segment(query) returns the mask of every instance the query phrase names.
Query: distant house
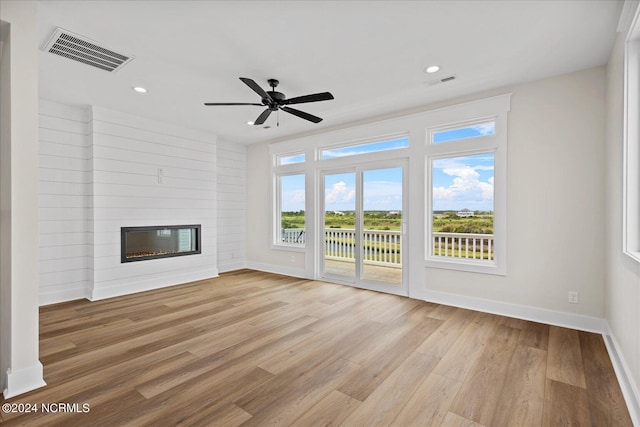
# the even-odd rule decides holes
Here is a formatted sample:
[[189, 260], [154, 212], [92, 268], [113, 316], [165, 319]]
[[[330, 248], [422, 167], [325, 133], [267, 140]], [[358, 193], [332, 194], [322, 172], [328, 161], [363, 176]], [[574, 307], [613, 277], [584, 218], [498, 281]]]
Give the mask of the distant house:
[[457, 216], [460, 217], [472, 217], [474, 216], [474, 212], [468, 209], [462, 209], [462, 210], [457, 212]]
[[345, 215], [344, 212], [338, 211], [337, 211], [332, 212], [336, 215]]

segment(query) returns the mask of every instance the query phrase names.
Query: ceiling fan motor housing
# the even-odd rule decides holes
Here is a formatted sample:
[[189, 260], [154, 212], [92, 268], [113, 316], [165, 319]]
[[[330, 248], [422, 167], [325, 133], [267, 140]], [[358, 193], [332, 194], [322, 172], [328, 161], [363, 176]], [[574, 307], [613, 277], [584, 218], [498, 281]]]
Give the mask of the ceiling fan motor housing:
[[286, 96], [283, 93], [275, 91], [268, 91], [267, 93], [271, 98], [271, 102], [266, 98], [262, 99], [263, 104], [268, 106], [271, 109], [275, 111], [279, 106], [284, 105], [284, 101], [286, 100]]

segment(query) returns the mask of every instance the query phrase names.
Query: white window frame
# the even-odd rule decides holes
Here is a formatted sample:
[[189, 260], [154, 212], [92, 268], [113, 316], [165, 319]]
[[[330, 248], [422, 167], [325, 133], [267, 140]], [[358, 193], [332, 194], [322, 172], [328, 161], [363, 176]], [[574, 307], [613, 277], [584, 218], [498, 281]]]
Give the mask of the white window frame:
[[[484, 100], [471, 104], [464, 104], [443, 110], [429, 120], [426, 130], [425, 183], [425, 266], [429, 267], [499, 275], [507, 275], [507, 118], [510, 107], [510, 94]], [[432, 246], [433, 220], [433, 161], [438, 159], [481, 154], [494, 153], [494, 259], [491, 261], [449, 257], [434, 255]], [[464, 127], [487, 122], [495, 121], [495, 133], [490, 135], [433, 143], [433, 134], [444, 130]]]
[[[290, 248], [305, 248], [306, 243], [298, 244], [300, 243], [292, 243], [282, 242], [282, 218], [281, 220], [282, 212], [282, 191], [281, 178], [289, 176], [297, 176], [302, 175], [305, 179], [305, 188], [306, 186], [306, 175], [303, 170], [302, 172], [284, 173], [276, 174], [275, 179], [276, 186], [275, 191], [275, 220], [273, 225], [274, 233], [274, 245], [283, 246]], [[305, 210], [305, 234], [306, 232], [306, 208]], [[306, 193], [305, 198], [306, 200]]]
[[640, 264], [640, 118], [640, 7], [637, 8], [625, 41], [624, 56], [624, 121], [623, 164], [623, 232], [622, 241], [623, 245], [622, 252], [636, 262]]
[[[274, 146], [270, 146], [271, 168], [271, 175], [273, 180], [271, 188], [272, 190], [271, 199], [272, 203], [271, 216], [272, 249], [278, 249], [299, 252], [305, 251], [307, 239], [304, 244], [298, 244], [282, 242], [281, 235], [281, 190], [280, 179], [282, 176], [295, 175], [305, 175], [305, 189], [306, 191], [308, 176], [306, 169], [308, 160], [308, 153], [304, 150], [277, 150]], [[305, 153], [305, 161], [302, 162], [280, 165], [278, 160], [282, 157], [296, 155]], [[308, 236], [308, 212], [306, 205], [307, 192], [305, 191], [305, 237]]]

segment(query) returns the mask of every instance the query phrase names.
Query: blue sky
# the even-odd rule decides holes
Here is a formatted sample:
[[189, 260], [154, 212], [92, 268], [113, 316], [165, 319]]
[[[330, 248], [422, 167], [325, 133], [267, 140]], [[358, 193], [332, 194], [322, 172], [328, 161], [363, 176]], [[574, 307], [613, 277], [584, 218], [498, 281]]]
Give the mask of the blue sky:
[[[492, 153], [433, 160], [433, 210], [459, 210], [464, 209], [490, 211], [494, 211], [494, 158]], [[402, 172], [400, 167], [365, 171], [363, 183], [364, 189], [364, 210], [402, 210]], [[355, 211], [355, 173], [327, 175], [324, 183], [325, 197], [325, 208], [329, 211]], [[282, 211], [299, 211], [305, 209], [304, 176], [300, 175], [281, 176], [282, 194]], [[438, 142], [443, 142], [454, 139], [469, 138], [494, 133], [493, 123], [435, 133], [434, 137], [440, 138]], [[404, 138], [357, 146], [331, 151], [331, 155], [336, 157], [373, 151], [380, 151], [387, 144], [391, 147], [406, 146], [408, 140]]]
[[[390, 211], [402, 209], [402, 171], [399, 167], [390, 169], [364, 171], [364, 196], [363, 201], [365, 210], [386, 210]], [[325, 209], [331, 211], [355, 211], [355, 173], [328, 175], [325, 180]], [[282, 211], [297, 211], [304, 210], [304, 175], [289, 175], [281, 177], [282, 193]]]
[[297, 163], [304, 162], [305, 160], [305, 154], [303, 153], [299, 153], [301, 154], [287, 155], [279, 156], [279, 164], [282, 165], [292, 164]]
[[455, 140], [465, 139], [496, 134], [495, 133], [495, 122], [489, 122], [485, 123], [448, 130], [438, 131], [433, 134], [433, 143], [440, 143]]
[[383, 151], [400, 148], [408, 147], [409, 143], [408, 136], [391, 140], [375, 142], [330, 149], [322, 150], [321, 157], [323, 159], [330, 159], [334, 158], [373, 152]]
[[[365, 211], [374, 210], [397, 211], [402, 210], [402, 168], [390, 168], [389, 169], [369, 170], [364, 172], [363, 187], [363, 207]], [[355, 211], [355, 172], [346, 174], [328, 175], [325, 179], [325, 210], [330, 211]]]
[[281, 211], [285, 212], [305, 210], [305, 175], [288, 175], [286, 176], [281, 176]]

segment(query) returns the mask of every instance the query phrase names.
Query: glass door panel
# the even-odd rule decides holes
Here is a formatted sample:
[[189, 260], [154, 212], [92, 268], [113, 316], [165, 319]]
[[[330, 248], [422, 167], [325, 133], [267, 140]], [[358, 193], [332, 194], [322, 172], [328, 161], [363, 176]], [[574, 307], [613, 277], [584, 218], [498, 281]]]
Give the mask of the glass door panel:
[[360, 244], [362, 259], [361, 280], [372, 281], [395, 285], [402, 286], [402, 267], [401, 250], [402, 246], [403, 170], [400, 166], [395, 168], [371, 169], [362, 171], [362, 231], [360, 237]]
[[320, 234], [321, 240], [320, 276], [326, 279], [373, 290], [405, 295], [407, 291], [406, 281], [403, 275], [403, 260], [402, 253], [406, 250], [405, 227], [407, 203], [404, 178], [406, 163], [397, 162], [396, 164], [382, 164], [378, 167], [372, 166], [355, 166], [339, 170], [326, 171], [322, 176], [322, 192], [323, 208]]
[[360, 252], [357, 247], [356, 232], [356, 172], [324, 174], [324, 228], [323, 275], [336, 276], [348, 278], [352, 281], [356, 278], [356, 252]]

